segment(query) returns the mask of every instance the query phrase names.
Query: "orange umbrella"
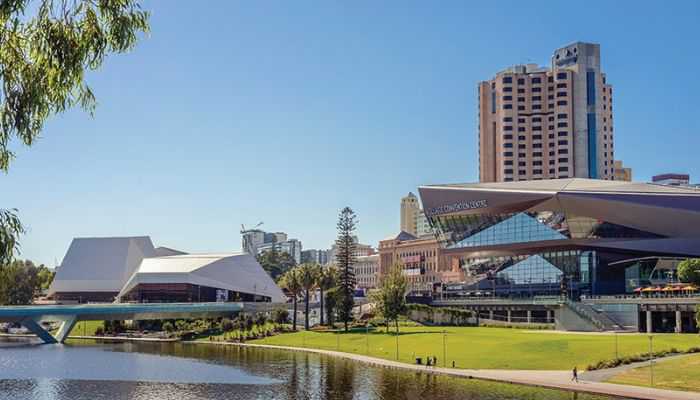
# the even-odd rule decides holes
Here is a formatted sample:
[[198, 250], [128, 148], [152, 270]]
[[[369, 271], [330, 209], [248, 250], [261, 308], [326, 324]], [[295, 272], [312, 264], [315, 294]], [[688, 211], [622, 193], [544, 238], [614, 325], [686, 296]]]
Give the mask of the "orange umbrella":
[[646, 287], [640, 291], [645, 292], [651, 292], [655, 290], [654, 288], [650, 287]]
[[634, 289], [634, 292], [641, 292], [642, 290], [642, 288], [640, 287], [638, 287]]
[[690, 285], [683, 287], [682, 290], [695, 291], [697, 290], [697, 287]]
[[673, 291], [676, 289], [670, 286], [666, 286], [668, 287], [664, 287], [664, 288], [660, 290], [665, 291]]

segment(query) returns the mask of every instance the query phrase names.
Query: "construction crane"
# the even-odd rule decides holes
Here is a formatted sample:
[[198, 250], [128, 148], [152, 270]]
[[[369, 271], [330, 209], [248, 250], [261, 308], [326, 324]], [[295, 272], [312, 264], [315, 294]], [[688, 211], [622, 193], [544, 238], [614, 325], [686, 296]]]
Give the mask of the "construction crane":
[[262, 221], [261, 221], [252, 228], [248, 229], [245, 228], [244, 224], [241, 224], [241, 229], [240, 233], [242, 238], [242, 251], [245, 252], [249, 252], [252, 246], [251, 247], [250, 239], [246, 234], [254, 230], [264, 224], [263, 223]]

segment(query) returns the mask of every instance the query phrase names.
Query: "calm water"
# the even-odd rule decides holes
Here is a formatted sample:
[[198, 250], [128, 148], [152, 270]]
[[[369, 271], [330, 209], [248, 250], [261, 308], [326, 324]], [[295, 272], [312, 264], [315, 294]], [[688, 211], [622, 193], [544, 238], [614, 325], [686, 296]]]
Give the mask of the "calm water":
[[379, 400], [518, 399], [578, 399], [582, 400], [610, 398], [510, 385], [392, 370], [323, 356], [293, 352], [225, 346], [172, 343], [126, 343], [118, 344], [74, 343], [63, 345], [28, 345], [24, 342], [0, 342], [0, 399], [54, 400], [149, 399], [185, 400], [198, 399], [228, 400], [275, 399], [375, 399]]

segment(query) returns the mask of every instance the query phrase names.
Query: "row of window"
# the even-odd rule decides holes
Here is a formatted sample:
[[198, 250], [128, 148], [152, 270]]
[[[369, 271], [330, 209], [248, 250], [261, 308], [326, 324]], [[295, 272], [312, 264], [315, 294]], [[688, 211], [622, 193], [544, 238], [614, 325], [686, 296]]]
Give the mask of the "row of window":
[[[567, 163], [569, 162], [568, 158], [562, 157], [563, 158], [558, 158], [558, 160], [549, 160], [548, 164], [551, 165], [555, 165], [556, 162], [563, 163]], [[532, 166], [542, 166], [543, 162], [540, 160], [536, 160], [532, 161]], [[514, 161], [512, 160], [505, 160], [504, 165], [508, 166], [512, 166], [514, 165]], [[519, 161], [518, 164], [519, 167], [525, 167], [527, 166], [527, 162], [523, 161]]]
[[[534, 123], [538, 122], [542, 122], [542, 117], [538, 116], [532, 116], [531, 118], [531, 122]], [[568, 118], [568, 114], [564, 113], [560, 113], [558, 114], [557, 115], [557, 119], [566, 119]], [[504, 117], [503, 120], [504, 123], [509, 122], [513, 122], [513, 117]], [[518, 123], [525, 123], [527, 119], [523, 118], [520, 118], [520, 116], [517, 120]], [[549, 116], [547, 121], [553, 122], [555, 118], [553, 117], [555, 116]], [[604, 119], [604, 123], [606, 121], [605, 117]]]
[[[561, 166], [556, 169], [559, 172], [568, 172], [569, 169], [568, 166]], [[542, 173], [542, 169], [533, 169], [532, 172], [533, 175], [541, 175]], [[504, 169], [504, 174], [509, 175], [513, 175], [513, 169], [508, 168], [510, 169]], [[527, 170], [518, 170], [518, 175], [527, 175]], [[555, 169], [551, 168], [550, 167], [549, 172], [551, 174], [555, 173]]]
[[[532, 136], [532, 140], [542, 140], [543, 138], [544, 137], [540, 134], [533, 134]], [[513, 135], [509, 133], [505, 133], [507, 134], [503, 134], [503, 139], [506, 140], [511, 140], [513, 139]], [[558, 133], [558, 137], [567, 137], [570, 133], [565, 131], [561, 131], [559, 132]], [[526, 136], [522, 135], [518, 135], [518, 140], [527, 140]], [[548, 134], [548, 139], [554, 139], [555, 135], [553, 133], [549, 133], [551, 134]], [[605, 137], [603, 138], [607, 140], [607, 136], [603, 136]]]
[[[530, 80], [532, 84], [542, 84], [542, 76], [533, 76]], [[514, 79], [510, 76], [506, 76], [502, 78], [502, 84], [512, 84]], [[567, 72], [560, 72], [556, 74], [557, 80], [567, 79]], [[525, 85], [525, 78], [520, 78], [516, 81], [518, 85]], [[547, 81], [550, 83], [555, 82], [552, 76], [547, 77]]]
[[[551, 157], [555, 156], [555, 154], [563, 155], [567, 155], [568, 153], [568, 149], [564, 148], [560, 149], [558, 149], [556, 153], [553, 151], [549, 151], [548, 155]], [[503, 154], [504, 157], [513, 157], [513, 152], [511, 151], [504, 151]], [[543, 156], [542, 152], [537, 151], [539, 152], [533, 152], [531, 156], [535, 158]], [[527, 157], [527, 153], [518, 153], [518, 157], [523, 158]]]
[[[567, 106], [568, 102], [566, 100], [556, 101], [556, 106]], [[531, 107], [532, 110], [540, 110], [542, 109], [542, 105], [538, 104], [533, 104]], [[513, 105], [508, 103], [503, 105], [503, 109], [505, 110], [509, 110], [513, 109]], [[520, 104], [517, 108], [518, 111], [522, 111], [526, 110], [526, 107]], [[549, 103], [547, 108], [553, 108], [555, 107], [554, 103]]]

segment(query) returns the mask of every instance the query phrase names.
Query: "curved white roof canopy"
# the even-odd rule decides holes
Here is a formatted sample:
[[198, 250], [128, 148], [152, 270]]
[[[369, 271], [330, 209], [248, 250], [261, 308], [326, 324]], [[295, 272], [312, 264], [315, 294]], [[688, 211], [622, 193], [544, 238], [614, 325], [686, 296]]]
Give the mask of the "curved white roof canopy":
[[204, 286], [269, 297], [274, 302], [284, 302], [286, 299], [283, 293], [268, 274], [251, 254], [244, 253], [228, 253], [224, 254], [196, 254], [178, 255], [163, 257], [145, 258], [138, 269], [131, 277], [119, 293], [118, 299], [125, 295], [139, 284], [146, 284], [183, 283]]

